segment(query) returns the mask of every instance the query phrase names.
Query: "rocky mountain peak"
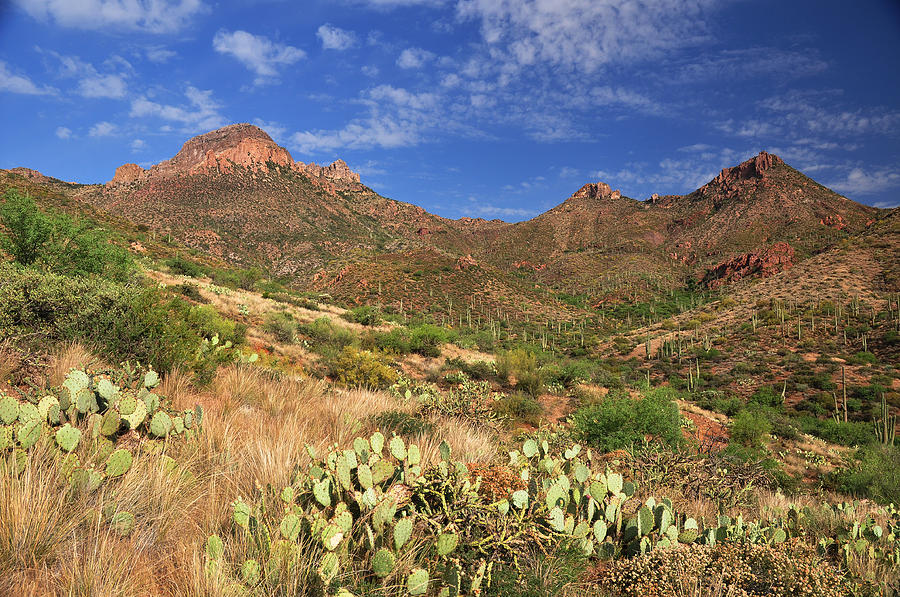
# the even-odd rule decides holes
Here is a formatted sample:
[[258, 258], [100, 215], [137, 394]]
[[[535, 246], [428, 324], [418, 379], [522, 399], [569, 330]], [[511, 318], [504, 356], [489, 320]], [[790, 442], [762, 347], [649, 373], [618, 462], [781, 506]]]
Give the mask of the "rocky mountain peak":
[[587, 183], [573, 194], [571, 198], [576, 199], [580, 198], [595, 199], [602, 198], [617, 199], [621, 197], [620, 190], [612, 190], [610, 186], [603, 182]]
[[135, 164], [124, 164], [118, 168], [108, 187], [140, 181], [186, 175], [217, 173], [224, 174], [231, 172], [236, 165], [255, 171], [266, 171], [272, 163], [304, 174], [333, 194], [337, 190], [362, 189], [359, 174], [352, 171], [342, 159], [324, 167], [311, 163], [295, 162], [287, 149], [276, 144], [263, 129], [247, 123], [240, 123], [226, 126], [194, 137], [185, 142], [180, 151], [173, 157], [146, 170]]

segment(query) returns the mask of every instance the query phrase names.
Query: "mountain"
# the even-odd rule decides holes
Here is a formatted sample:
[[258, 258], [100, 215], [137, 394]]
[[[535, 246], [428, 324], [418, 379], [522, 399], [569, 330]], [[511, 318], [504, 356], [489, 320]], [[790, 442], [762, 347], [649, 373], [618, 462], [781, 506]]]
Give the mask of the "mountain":
[[767, 152], [723, 171], [707, 184], [687, 195], [652, 196], [646, 200], [630, 199], [603, 182], [588, 183], [559, 205], [529, 221], [514, 224], [470, 218], [452, 220], [429, 214], [423, 208], [377, 195], [341, 159], [327, 166], [298, 162], [261, 129], [249, 124], [235, 124], [189, 139], [175, 156], [147, 169], [124, 163], [106, 185], [72, 185], [23, 169], [18, 173], [32, 184], [53, 189], [70, 200], [174, 238], [206, 254], [242, 266], [262, 266], [274, 274], [292, 278], [298, 286], [324, 291], [351, 302], [404, 300], [423, 309], [435, 302], [433, 282], [449, 304], [480, 293], [498, 304], [548, 304], [549, 290], [587, 296], [591, 304], [638, 298], [683, 285], [688, 278], [715, 287], [749, 277], [769, 277], [829, 248], [840, 240], [862, 233], [879, 218], [880, 210], [855, 202], [827, 189]]

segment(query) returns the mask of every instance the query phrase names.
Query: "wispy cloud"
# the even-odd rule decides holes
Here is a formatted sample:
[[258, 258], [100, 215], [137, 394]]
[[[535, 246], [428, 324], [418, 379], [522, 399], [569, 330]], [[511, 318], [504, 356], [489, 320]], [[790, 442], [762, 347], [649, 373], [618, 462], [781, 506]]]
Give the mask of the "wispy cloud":
[[880, 193], [892, 189], [900, 187], [900, 170], [892, 168], [885, 168], [866, 171], [862, 168], [852, 168], [845, 178], [828, 183], [827, 186], [846, 195], [864, 195]]
[[63, 126], [59, 126], [55, 131], [55, 135], [60, 139], [66, 140], [72, 138], [72, 131], [68, 128]]
[[400, 68], [407, 69], [415, 69], [420, 68], [435, 58], [435, 54], [427, 50], [420, 48], [407, 48], [401, 52], [397, 60], [397, 64]]
[[185, 132], [195, 133], [201, 131], [206, 131], [223, 126], [226, 121], [220, 112], [221, 105], [213, 99], [211, 90], [204, 91], [190, 85], [185, 91], [185, 95], [188, 101], [187, 105], [178, 105], [164, 104], [152, 101], [142, 96], [131, 102], [130, 116], [134, 118], [157, 118], [170, 122], [181, 124]]
[[257, 75], [254, 84], [262, 84], [273, 81], [277, 78], [280, 68], [286, 65], [294, 64], [305, 57], [305, 52], [293, 46], [273, 42], [264, 36], [252, 34], [241, 30], [231, 32], [227, 31], [220, 31], [213, 37], [213, 48], [219, 53], [231, 55]]
[[27, 75], [11, 73], [5, 62], [0, 61], [0, 92], [4, 91], [12, 93], [30, 95], [49, 95], [57, 92], [54, 88], [35, 84]]
[[33, 18], [47, 22], [52, 22], [60, 26], [100, 31], [125, 29], [142, 31], [152, 33], [169, 33], [177, 31], [186, 26], [194, 17], [208, 9], [201, 0], [12, 0]]
[[357, 38], [355, 33], [334, 26], [327, 23], [319, 27], [317, 31], [317, 36], [321, 41], [323, 49], [341, 51], [349, 49], [357, 45]]
[[116, 133], [117, 129], [116, 125], [106, 121], [101, 121], [91, 127], [88, 134], [92, 137], [102, 137], [111, 136]]

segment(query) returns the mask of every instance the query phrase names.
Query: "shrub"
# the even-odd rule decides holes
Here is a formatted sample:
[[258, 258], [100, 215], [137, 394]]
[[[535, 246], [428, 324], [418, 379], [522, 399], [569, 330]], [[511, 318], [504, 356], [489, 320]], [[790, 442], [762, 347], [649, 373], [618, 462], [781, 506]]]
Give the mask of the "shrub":
[[783, 406], [783, 399], [781, 393], [770, 386], [761, 386], [752, 394], [748, 401], [750, 404], [757, 404], [766, 407], [773, 407], [775, 408]]
[[[192, 261], [186, 259], [179, 256], [176, 256], [166, 261], [166, 264], [172, 273], [190, 277], [197, 278], [203, 275], [203, 268], [198, 264]], [[221, 283], [218, 279], [216, 283]]]
[[868, 498], [883, 504], [895, 503], [900, 505], [900, 446], [871, 445], [858, 449], [853, 462], [830, 474], [826, 479], [826, 484], [838, 491], [858, 497]]
[[134, 271], [133, 261], [127, 251], [112, 243], [108, 235], [93, 222], [72, 219], [67, 215], [50, 211], [45, 213], [39, 209], [31, 197], [12, 189], [7, 191], [0, 206], [0, 222], [5, 230], [0, 236], [0, 248], [22, 265], [70, 276], [100, 275], [119, 281], [128, 280]]
[[298, 330], [311, 338], [320, 350], [324, 347], [336, 352], [347, 346], [355, 345], [359, 340], [352, 330], [336, 325], [328, 316], [323, 316], [309, 323], [298, 326]]
[[520, 392], [517, 392], [512, 394], [505, 396], [493, 403], [493, 407], [495, 412], [511, 419], [517, 419], [532, 425], [538, 426], [540, 416], [543, 412], [543, 408], [540, 403], [531, 396]]
[[845, 422], [841, 421], [836, 421], [830, 417], [826, 419], [819, 419], [809, 416], [804, 416], [794, 419], [800, 430], [829, 442], [850, 446], [862, 446], [874, 442], [874, 435], [872, 431], [871, 423], [867, 423], [852, 421]]
[[184, 283], [174, 287], [178, 292], [185, 297], [197, 302], [205, 303], [209, 302], [201, 295], [197, 285], [188, 283]]
[[395, 328], [388, 332], [375, 333], [374, 338], [374, 345], [383, 351], [399, 355], [408, 354], [411, 350], [409, 336], [405, 329]]
[[847, 361], [850, 364], [857, 365], [876, 364], [878, 363], [878, 359], [873, 353], [865, 351], [859, 351], [853, 355], [848, 358]]
[[447, 329], [431, 324], [423, 324], [410, 330], [410, 347], [411, 351], [433, 358], [440, 356], [440, 347], [444, 344], [452, 341], [452, 335]]
[[383, 357], [376, 352], [365, 350], [359, 350], [350, 346], [345, 346], [340, 355], [331, 363], [330, 373], [337, 382], [349, 387], [362, 387], [370, 389], [384, 389], [395, 383], [398, 379], [398, 374], [393, 368], [389, 366]]
[[379, 324], [381, 321], [381, 315], [378, 308], [371, 306], [361, 306], [345, 312], [341, 315], [345, 320], [367, 326], [373, 326]]
[[476, 380], [484, 380], [492, 378], [497, 374], [494, 363], [483, 361], [476, 361], [471, 363], [467, 362], [459, 357], [447, 359], [446, 366], [452, 368], [457, 368], [469, 377]]
[[390, 435], [391, 432], [410, 437], [421, 435], [430, 435], [434, 433], [434, 425], [419, 414], [410, 414], [403, 411], [395, 410], [388, 410], [372, 416], [372, 420], [378, 428]]
[[761, 413], [757, 411], [745, 410], [739, 413], [733, 420], [730, 432], [731, 441], [743, 447], [753, 450], [761, 449], [765, 447], [765, 441], [772, 428], [771, 424], [767, 418]]
[[537, 355], [524, 349], [514, 349], [514, 350], [502, 353], [498, 355], [496, 364], [498, 375], [502, 380], [508, 380], [514, 376], [516, 383], [516, 388], [533, 396], [539, 395], [543, 389], [544, 383], [544, 373], [537, 368]]
[[267, 332], [275, 336], [278, 341], [284, 343], [293, 343], [297, 341], [297, 324], [293, 317], [290, 313], [283, 311], [279, 311], [266, 314], [263, 329]]
[[646, 393], [641, 399], [635, 400], [626, 395], [612, 394], [606, 396], [601, 403], [579, 409], [572, 417], [573, 433], [582, 441], [604, 452], [622, 449], [641, 443], [647, 435], [669, 446], [676, 446], [682, 443], [681, 418], [671, 390], [667, 388], [657, 388]]

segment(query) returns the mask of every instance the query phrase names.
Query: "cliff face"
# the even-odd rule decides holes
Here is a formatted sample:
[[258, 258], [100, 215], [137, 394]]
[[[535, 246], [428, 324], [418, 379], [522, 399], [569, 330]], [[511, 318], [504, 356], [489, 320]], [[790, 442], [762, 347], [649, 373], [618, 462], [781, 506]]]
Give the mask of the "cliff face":
[[118, 185], [164, 178], [210, 173], [226, 174], [239, 167], [255, 171], [268, 171], [272, 164], [307, 175], [332, 194], [337, 190], [362, 190], [359, 174], [351, 171], [343, 160], [339, 160], [328, 166], [319, 166], [313, 163], [295, 162], [288, 150], [278, 145], [261, 128], [248, 124], [234, 124], [189, 139], [175, 156], [146, 170], [135, 164], [125, 164], [117, 169], [113, 179], [106, 184], [109, 189]]

